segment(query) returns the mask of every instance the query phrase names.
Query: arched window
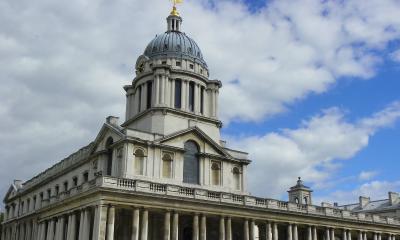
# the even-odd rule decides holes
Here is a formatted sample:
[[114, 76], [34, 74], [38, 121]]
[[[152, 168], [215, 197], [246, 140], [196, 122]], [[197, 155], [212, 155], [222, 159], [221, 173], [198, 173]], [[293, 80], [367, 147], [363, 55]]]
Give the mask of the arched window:
[[185, 149], [184, 157], [183, 178], [183, 182], [186, 183], [199, 184], [199, 162], [198, 155], [199, 151], [198, 147], [196, 143], [192, 141], [187, 141], [184, 145], [184, 151]]
[[298, 204], [299, 204], [299, 200], [296, 196], [295, 198], [295, 203]]
[[113, 149], [110, 147], [113, 143], [113, 139], [110, 137], [109, 137], [106, 142], [107, 158], [107, 164], [106, 175], [111, 176], [112, 172], [112, 163], [113, 153]]
[[188, 98], [189, 104], [189, 110], [192, 112], [194, 112], [195, 106], [195, 84], [194, 82], [190, 82], [189, 85], [189, 100]]
[[234, 167], [232, 173], [233, 171], [233, 181], [235, 190], [241, 190], [241, 180], [240, 171], [238, 167]]
[[147, 83], [147, 100], [146, 105], [147, 103], [147, 109], [151, 108], [152, 104], [152, 94], [153, 82], [151, 81]]
[[308, 203], [308, 198], [306, 197], [304, 197], [304, 203], [302, 203], [307, 205]]
[[182, 81], [178, 79], [176, 80], [175, 81], [175, 96], [174, 101], [175, 99], [174, 106], [174, 107], [180, 109], [182, 105]]
[[172, 178], [172, 168], [173, 160], [171, 154], [166, 153], [166, 154], [163, 155], [162, 162], [162, 176], [165, 178]]
[[145, 156], [143, 150], [139, 149], [138, 148], [135, 152], [135, 158], [134, 169], [135, 175], [144, 175], [144, 158]]
[[212, 180], [211, 178], [212, 185], [213, 185], [217, 186], [221, 184], [221, 180], [220, 182], [221, 176], [221, 168], [220, 163], [214, 162], [211, 165], [211, 174]]

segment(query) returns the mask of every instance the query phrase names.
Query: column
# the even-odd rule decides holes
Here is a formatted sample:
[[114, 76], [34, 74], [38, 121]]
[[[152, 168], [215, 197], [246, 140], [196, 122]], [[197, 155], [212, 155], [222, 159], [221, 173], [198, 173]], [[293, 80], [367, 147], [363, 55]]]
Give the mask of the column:
[[351, 230], [349, 230], [348, 233], [347, 240], [352, 240]]
[[394, 234], [392, 237], [392, 240], [396, 240], [396, 236]]
[[84, 212], [85, 212], [83, 208], [80, 212], [80, 220], [79, 225], [78, 240], [84, 240], [83, 237], [83, 228], [85, 216], [84, 217]]
[[106, 226], [107, 220], [107, 210], [108, 210], [107, 206], [103, 205], [99, 205], [95, 207], [95, 213], [93, 226], [93, 230], [92, 239], [95, 240], [105, 240], [106, 235], [106, 231], [107, 225]]
[[287, 240], [293, 240], [293, 239], [292, 224], [288, 224], [287, 229]]
[[315, 225], [313, 228], [313, 240], [318, 240], [318, 233], [317, 228]]
[[331, 235], [330, 239], [333, 240], [335, 240], [335, 229], [331, 229]]
[[247, 219], [245, 219], [244, 222], [244, 228], [243, 230], [244, 234], [244, 238], [242, 239], [246, 240], [249, 240], [249, 224]]
[[293, 238], [294, 240], [298, 240], [298, 231], [297, 224], [294, 224], [293, 227]]
[[6, 232], [6, 228], [3, 226], [1, 238], [3, 240], [7, 239], [6, 238], [5, 234]]
[[139, 240], [139, 226], [140, 210], [137, 208], [133, 210], [133, 216], [132, 225], [133, 223], [132, 229], [132, 233], [131, 240]]
[[48, 223], [47, 236], [46, 240], [54, 240], [54, 229], [55, 223], [54, 219], [51, 219]]
[[[85, 240], [90, 238], [90, 214], [89, 209], [86, 209], [83, 211], [84, 213], [83, 230], [82, 235], [82, 240]], [[81, 236], [81, 232], [79, 235]]]
[[343, 229], [343, 238], [342, 236], [343, 239], [341, 240], [347, 240], [347, 230], [345, 229]]
[[55, 223], [55, 233], [54, 238], [55, 240], [59, 240], [60, 238], [60, 222], [58, 218], [57, 217], [57, 221]]
[[219, 228], [219, 240], [225, 240], [225, 220], [223, 216], [220, 217]]
[[250, 223], [250, 231], [249, 236], [250, 240], [255, 240], [255, 224], [254, 220], [251, 220]]
[[23, 239], [22, 240], [25, 238], [25, 225], [26, 227], [25, 223], [20, 223], [19, 233], [20, 231], [19, 235], [19, 239]]
[[[381, 235], [382, 237], [381, 233], [378, 233], [378, 240], [381, 240]], [[349, 240], [351, 240], [350, 238]]]
[[330, 232], [329, 228], [326, 228], [325, 233], [325, 240], [330, 240]]
[[378, 240], [378, 235], [375, 231], [375, 233], [373, 233], [373, 238], [374, 240]]
[[226, 222], [226, 240], [232, 240], [232, 228], [231, 217], [227, 217]]
[[192, 234], [192, 240], [199, 240], [199, 217], [197, 213], [195, 213], [193, 217]]
[[361, 231], [359, 231], [358, 238], [358, 240], [363, 240], [363, 235]]
[[313, 240], [313, 233], [312, 228], [313, 227], [309, 226], [307, 228], [307, 240]]
[[279, 236], [278, 227], [277, 223], [274, 223], [273, 226], [273, 240], [279, 240]]
[[273, 236], [271, 223], [269, 221], [266, 225], [266, 239], [269, 240], [273, 240]]
[[115, 208], [114, 206], [110, 206], [108, 210], [107, 219], [107, 240], [113, 240], [114, 238], [114, 234], [115, 216]]
[[172, 239], [170, 240], [178, 240], [179, 234], [179, 216], [177, 212], [174, 212], [173, 217], [172, 235]]
[[148, 240], [148, 210], [144, 209], [142, 212], [141, 230], [141, 240]]
[[63, 216], [59, 218], [59, 240], [64, 240], [65, 232], [65, 220], [64, 216]]
[[200, 225], [200, 240], [206, 240], [206, 216], [204, 215], [202, 215]]
[[[364, 232], [363, 235], [363, 240], [367, 240], [368, 239], [367, 236], [367, 232]], [[333, 240], [334, 240], [334, 239], [333, 238]], [[393, 240], [393, 239], [392, 238], [392, 240]]]
[[67, 240], [75, 240], [76, 238], [76, 215], [75, 213], [71, 213], [70, 217], [69, 215], [68, 229], [67, 236]]
[[169, 211], [167, 211], [165, 212], [164, 223], [164, 238], [162, 239], [166, 240], [170, 240], [170, 234], [171, 230], [170, 232], [171, 225], [170, 223], [171, 215]]

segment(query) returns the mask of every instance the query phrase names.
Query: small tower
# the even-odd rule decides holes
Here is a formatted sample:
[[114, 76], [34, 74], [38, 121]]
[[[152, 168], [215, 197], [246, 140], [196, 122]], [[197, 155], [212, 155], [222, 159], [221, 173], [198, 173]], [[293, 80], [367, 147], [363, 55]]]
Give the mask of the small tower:
[[304, 185], [302, 179], [301, 181], [301, 177], [299, 177], [296, 185], [290, 188], [289, 192], [288, 190], [289, 196], [289, 202], [292, 203], [300, 204], [305, 205], [312, 205], [312, 193], [313, 191], [308, 187]]

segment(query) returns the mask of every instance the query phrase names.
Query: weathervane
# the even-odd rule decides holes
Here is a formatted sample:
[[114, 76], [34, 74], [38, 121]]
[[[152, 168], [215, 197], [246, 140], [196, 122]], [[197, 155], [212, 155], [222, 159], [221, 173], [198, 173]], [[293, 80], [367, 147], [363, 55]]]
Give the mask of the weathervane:
[[179, 16], [179, 14], [176, 8], [176, 5], [179, 4], [183, 3], [183, 0], [171, 0], [172, 3], [173, 1], [173, 8], [171, 12], [171, 15], [175, 16]]

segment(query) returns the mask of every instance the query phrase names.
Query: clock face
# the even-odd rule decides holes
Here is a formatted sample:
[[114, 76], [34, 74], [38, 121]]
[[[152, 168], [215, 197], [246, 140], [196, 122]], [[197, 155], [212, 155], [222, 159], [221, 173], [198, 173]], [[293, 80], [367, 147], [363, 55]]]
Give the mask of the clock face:
[[139, 72], [143, 72], [145, 68], [145, 64], [148, 59], [147, 57], [142, 55], [142, 56], [139, 57], [136, 63], [136, 70]]

